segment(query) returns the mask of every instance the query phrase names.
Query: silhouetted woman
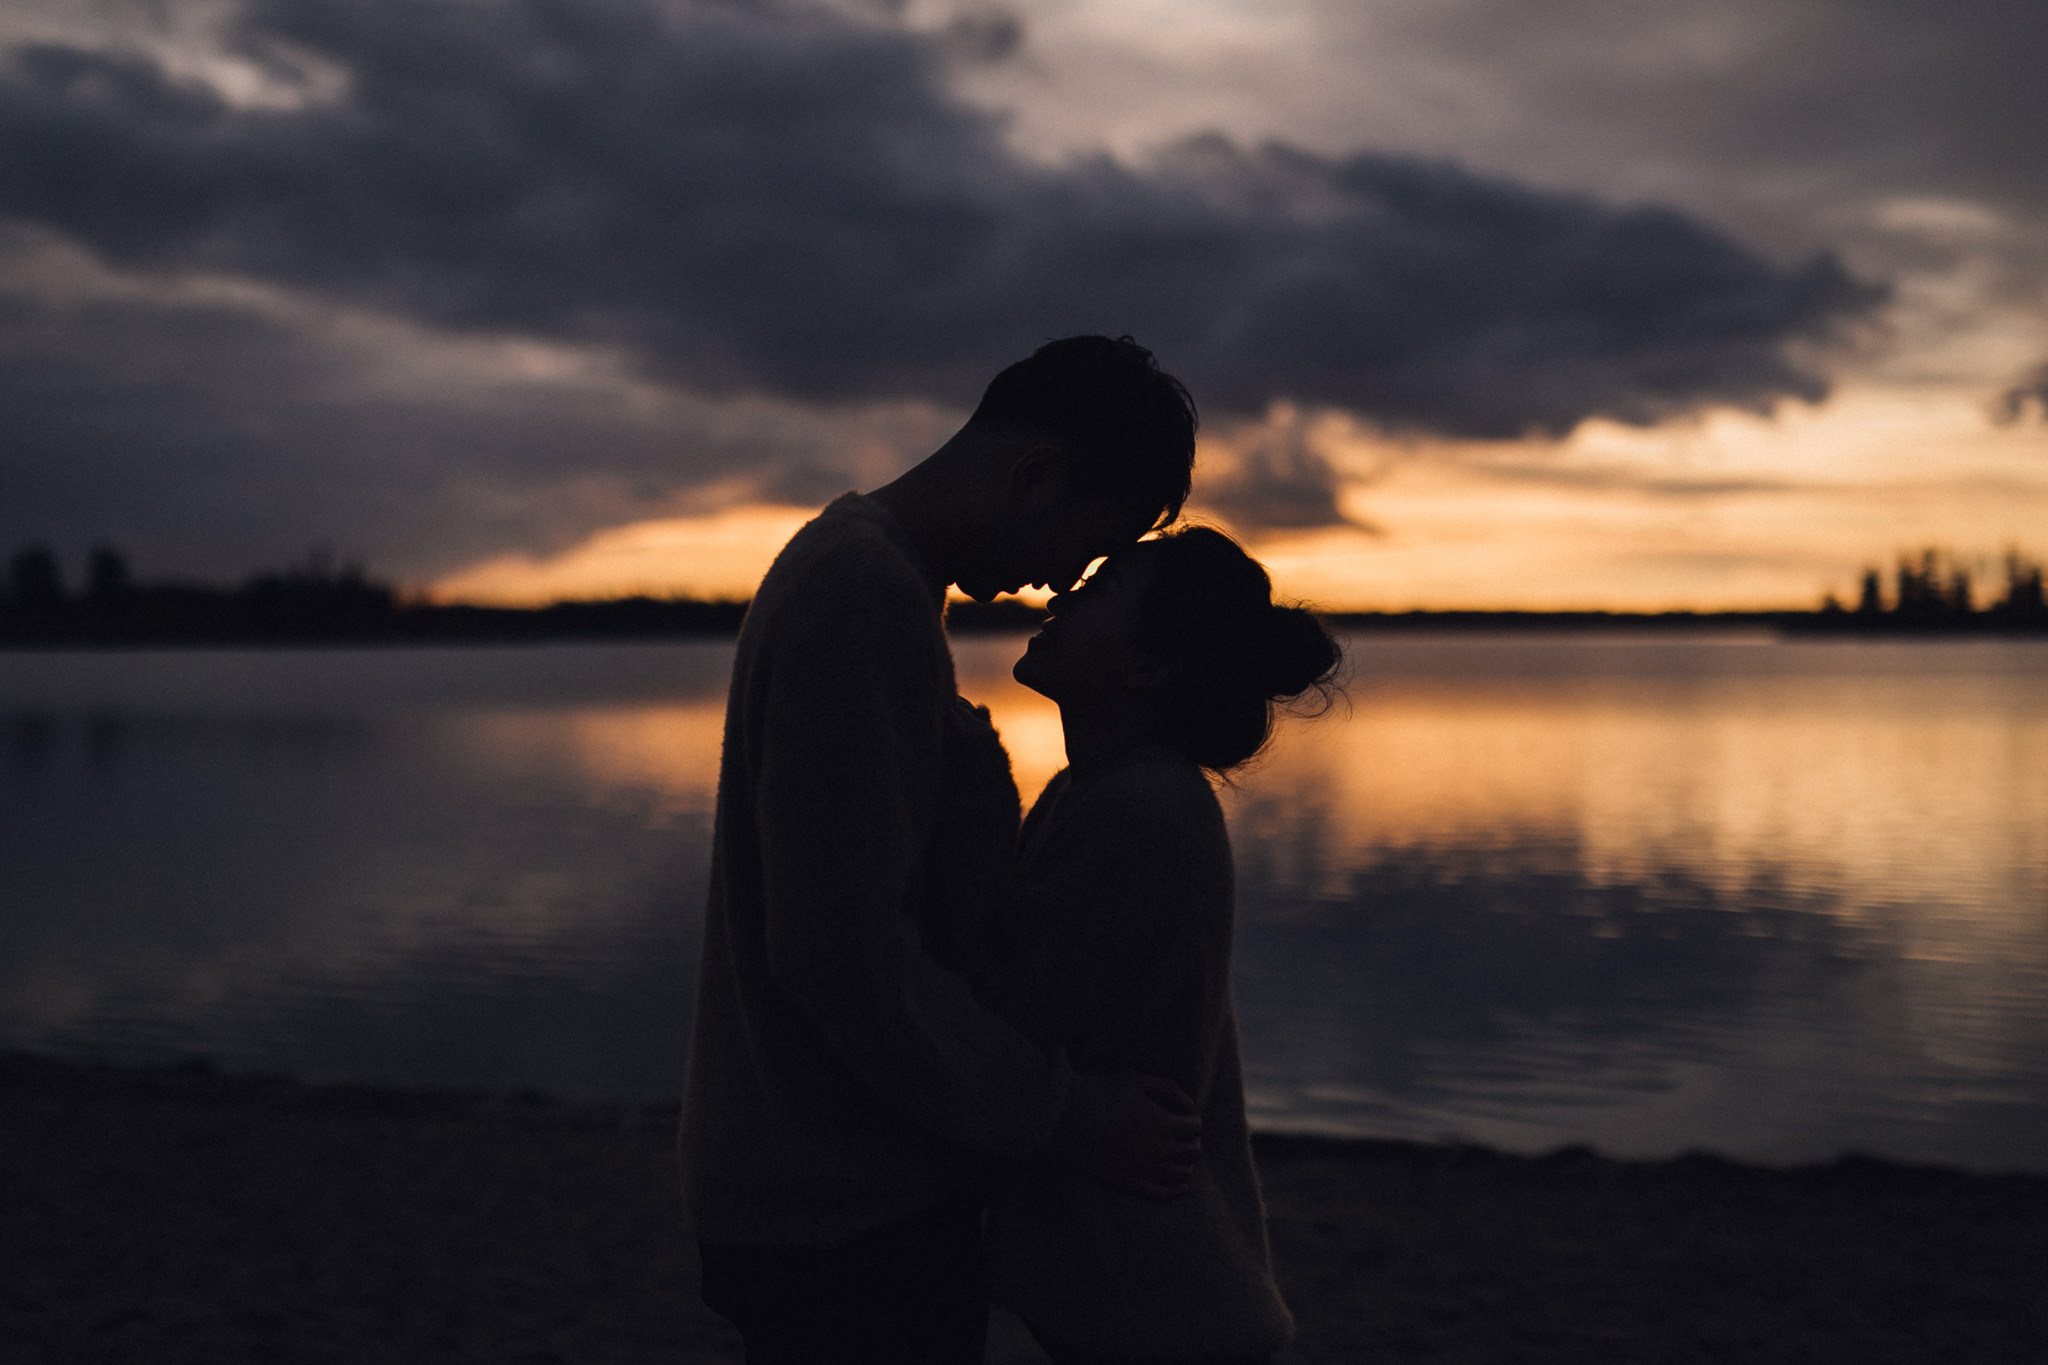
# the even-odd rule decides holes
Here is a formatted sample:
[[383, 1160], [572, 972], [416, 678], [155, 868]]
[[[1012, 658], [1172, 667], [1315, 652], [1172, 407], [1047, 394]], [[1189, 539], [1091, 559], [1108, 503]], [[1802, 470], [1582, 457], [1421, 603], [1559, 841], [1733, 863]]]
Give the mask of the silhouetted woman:
[[1264, 1361], [1288, 1343], [1293, 1324], [1272, 1278], [1262, 1203], [1249, 1149], [1232, 993], [1233, 872], [1226, 826], [1210, 780], [1247, 762], [1269, 739], [1277, 705], [1311, 692], [1327, 697], [1339, 649], [1310, 612], [1274, 604], [1267, 573], [1225, 534], [1196, 526], [1119, 551], [1079, 588], [1053, 598], [1051, 618], [1013, 670], [1018, 680], [1060, 704], [1069, 765], [1049, 782], [1023, 824], [1017, 885], [997, 928], [999, 963], [989, 997], [1034, 1040], [1066, 1051], [1076, 1072], [1140, 1072], [1174, 1079], [1197, 1101], [1204, 1153], [1188, 1193], [1158, 1201], [1115, 1191], [1037, 1162], [1001, 1181], [991, 1201], [986, 1249], [991, 1298], [1020, 1315], [1056, 1361]]

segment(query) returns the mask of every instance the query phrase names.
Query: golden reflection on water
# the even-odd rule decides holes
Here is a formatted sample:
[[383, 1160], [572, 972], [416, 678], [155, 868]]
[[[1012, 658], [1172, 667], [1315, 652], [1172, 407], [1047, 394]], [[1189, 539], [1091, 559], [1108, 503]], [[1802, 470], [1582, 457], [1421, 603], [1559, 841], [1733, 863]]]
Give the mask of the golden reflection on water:
[[[1715, 671], [1660, 673], [1651, 676], [1563, 677], [1517, 672], [1460, 677], [1454, 660], [1436, 664], [1403, 641], [1366, 638], [1350, 645], [1382, 666], [1353, 681], [1347, 705], [1319, 721], [1288, 721], [1264, 759], [1240, 778], [1234, 804], [1262, 795], [1352, 846], [1484, 848], [1568, 839], [1589, 875], [1621, 880], [1676, 866], [1728, 888], [1766, 866], [1794, 882], [1850, 891], [1853, 899], [1980, 898], [1987, 912], [2037, 916], [2048, 875], [2048, 683], [2022, 670], [1994, 677], [1942, 673], [1865, 677], [1825, 666], [1729, 675], [1744, 653], [1728, 645]], [[1056, 708], [1007, 677], [1021, 642], [978, 638], [957, 648], [962, 692], [991, 706], [1027, 800], [1063, 760]], [[1654, 646], [1712, 657], [1713, 643]]]
[[1675, 865], [1720, 881], [1767, 862], [1795, 879], [1851, 889], [1880, 885], [1892, 894], [1950, 894], [2000, 866], [2041, 866], [2048, 839], [2048, 784], [2028, 776], [2048, 773], [2048, 716], [1928, 713], [1897, 697], [1882, 710], [1843, 711], [1823, 688], [1788, 685], [1769, 696], [1703, 705], [1684, 699], [1556, 698], [1543, 703], [1481, 695], [1423, 695], [1403, 683], [1367, 693], [1350, 721], [1289, 734], [1252, 782], [1331, 809], [1339, 828], [1377, 844], [1493, 845], [1545, 834], [1571, 833], [1590, 873], [1621, 878]]
[[712, 811], [722, 748], [723, 697], [716, 701], [614, 705], [571, 710], [502, 710], [466, 717], [460, 730], [467, 763], [506, 771], [574, 771], [595, 791], [610, 790], [657, 798], [654, 809], [664, 816]]
[[[1400, 911], [1372, 890], [1386, 865], [1455, 869], [1481, 857], [1500, 913], [1546, 913], [1536, 875], [1642, 892], [1642, 908], [1684, 934], [1688, 894], [1710, 894], [1730, 934], [1831, 934], [1822, 957], [1884, 963], [1885, 1000], [1843, 996], [1811, 1021], [1719, 1025], [1723, 1046], [1748, 1032], [1751, 1061], [1733, 1071], [1660, 1055], [1642, 1086], [1613, 1080], [1623, 1054], [1529, 1064], [1531, 1076], [1603, 1075], [1631, 1106], [1582, 1131], [1572, 1112], [1599, 1084], [1558, 1110], [1532, 1103], [1511, 1119], [1458, 1116], [1457, 1128], [1526, 1147], [1594, 1131], [1605, 1144], [1655, 1149], [1713, 1127], [1759, 1153], [1774, 1150], [1768, 1128], [1809, 1123], [1805, 1099], [1755, 1109], [1757, 1133], [1735, 1138], [1743, 1085], [1781, 1084], [1801, 1096], [1806, 1077], [1866, 1068], [1891, 1073], [1897, 1102], [1948, 1115], [1976, 1074], [2010, 1097], [2020, 1059], [2039, 1044], [2048, 973], [2048, 647], [1884, 649], [1705, 641], [1613, 643], [1549, 651], [1541, 642], [1421, 641], [1353, 638], [1358, 666], [1347, 707], [1322, 721], [1288, 723], [1265, 758], [1224, 794], [1243, 868], [1258, 863], [1240, 901], [1247, 924], [1321, 905], [1363, 924]], [[990, 640], [961, 650], [962, 689], [991, 704], [1025, 786], [1059, 764], [1057, 712], [1001, 675], [1014, 647]], [[1294, 1122], [1319, 1095], [1314, 1086], [1272, 1093], [1267, 1121]], [[1517, 1047], [1540, 1053], [1544, 1027], [1524, 1018]], [[1692, 891], [1666, 906], [1657, 889], [1675, 880]], [[1625, 932], [1612, 921], [1589, 929], [1596, 938]]]
[[[512, 769], [535, 766], [574, 767], [592, 784], [662, 792], [673, 810], [710, 810], [715, 796], [722, 741], [724, 690], [714, 697], [593, 707], [504, 709], [466, 717], [464, 725], [473, 761]], [[975, 702], [989, 706], [1009, 753], [1020, 793], [1027, 804], [1066, 760], [1057, 707], [1011, 679], [1009, 669], [1024, 647], [1021, 637], [973, 637], [955, 644], [960, 691]]]
[[[1879, 930], [1900, 956], [1981, 963], [2010, 942], [2040, 939], [2048, 900], [2048, 684], [2027, 665], [1930, 670], [1924, 654], [1888, 671], [1857, 672], [1868, 656], [1828, 655], [1825, 647], [1684, 641], [1548, 651], [1536, 644], [1359, 638], [1350, 642], [1357, 668], [1345, 703], [1327, 718], [1286, 722], [1268, 755], [1223, 792], [1241, 842], [1259, 841], [1268, 858], [1306, 858], [1330, 895], [1386, 850], [1560, 849], [1593, 882], [1636, 883], [1675, 871], [1736, 897], [1761, 876], [1788, 890], [1828, 892], [1833, 914]], [[596, 801], [636, 800], [656, 819], [710, 811], [715, 791], [723, 714], [722, 688], [682, 698], [566, 708], [482, 709], [460, 723], [465, 762], [502, 771], [579, 772]], [[991, 709], [1027, 805], [1065, 760], [1057, 708], [1009, 677], [1023, 639], [980, 635], [955, 642], [961, 692]]]

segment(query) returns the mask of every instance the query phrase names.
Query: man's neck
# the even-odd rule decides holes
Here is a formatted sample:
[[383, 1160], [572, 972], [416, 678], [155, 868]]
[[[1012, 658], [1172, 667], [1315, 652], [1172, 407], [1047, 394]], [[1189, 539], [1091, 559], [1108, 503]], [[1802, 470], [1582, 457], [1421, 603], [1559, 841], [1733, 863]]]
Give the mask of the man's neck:
[[957, 576], [959, 557], [957, 550], [966, 521], [964, 503], [944, 470], [938, 467], [936, 455], [867, 495], [893, 517], [906, 540], [943, 583], [951, 584]]

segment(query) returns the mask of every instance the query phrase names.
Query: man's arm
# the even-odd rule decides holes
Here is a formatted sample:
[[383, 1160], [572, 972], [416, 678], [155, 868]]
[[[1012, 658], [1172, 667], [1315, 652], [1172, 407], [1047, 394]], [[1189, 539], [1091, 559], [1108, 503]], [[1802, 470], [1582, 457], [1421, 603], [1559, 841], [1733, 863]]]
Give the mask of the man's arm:
[[944, 697], [933, 697], [929, 604], [914, 585], [880, 584], [851, 564], [843, 574], [821, 575], [799, 622], [787, 622], [767, 662], [756, 799], [767, 901], [767, 947], [770, 972], [861, 1081], [916, 1125], [970, 1149], [1010, 1160], [1040, 1153], [1133, 1193], [1168, 1194], [1184, 1188], [1198, 1151], [1192, 1103], [1174, 1082], [1139, 1076], [1072, 1078], [1063, 1050], [1039, 1048], [977, 1000], [964, 981], [929, 957], [906, 908], [908, 891], [924, 857], [940, 775]]
[[786, 620], [762, 662], [768, 671], [759, 697], [756, 810], [763, 860], [768, 965], [773, 980], [816, 1025], [821, 1036], [863, 1083], [916, 1125], [967, 1148], [1013, 1160], [1036, 1150], [1054, 1133], [1067, 1106], [1070, 1075], [1063, 1055], [1038, 1048], [978, 1002], [961, 979], [939, 966], [923, 948], [905, 901], [925, 851], [939, 778], [941, 701], [934, 690], [930, 610], [917, 585], [877, 580], [856, 561], [843, 574], [819, 574], [799, 616]]

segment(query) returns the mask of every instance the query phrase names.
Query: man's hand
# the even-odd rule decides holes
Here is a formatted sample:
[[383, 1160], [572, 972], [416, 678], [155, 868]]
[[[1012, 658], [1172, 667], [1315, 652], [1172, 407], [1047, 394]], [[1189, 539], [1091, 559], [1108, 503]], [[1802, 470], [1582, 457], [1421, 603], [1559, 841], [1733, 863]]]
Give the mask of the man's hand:
[[1171, 1080], [1128, 1073], [1109, 1076], [1077, 1074], [1072, 1077], [1067, 1104], [1042, 1153], [1053, 1162], [1126, 1193], [1161, 1199], [1184, 1193], [1200, 1153], [1200, 1124], [1193, 1101]]

